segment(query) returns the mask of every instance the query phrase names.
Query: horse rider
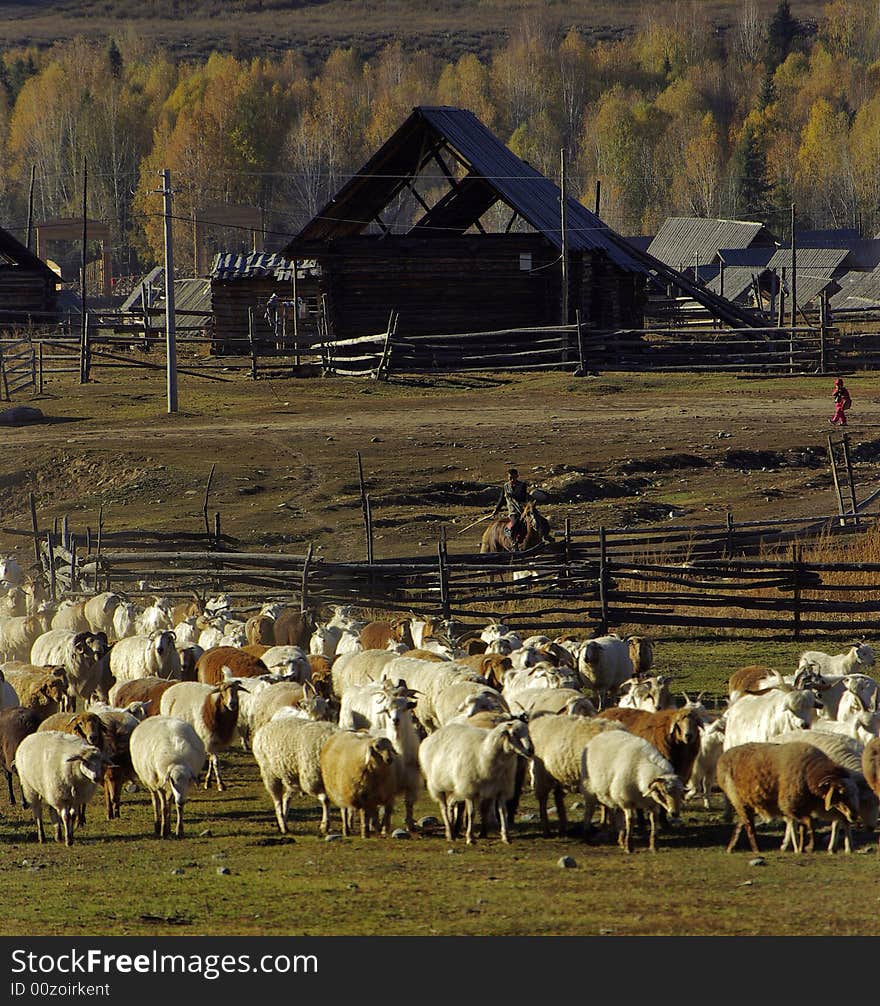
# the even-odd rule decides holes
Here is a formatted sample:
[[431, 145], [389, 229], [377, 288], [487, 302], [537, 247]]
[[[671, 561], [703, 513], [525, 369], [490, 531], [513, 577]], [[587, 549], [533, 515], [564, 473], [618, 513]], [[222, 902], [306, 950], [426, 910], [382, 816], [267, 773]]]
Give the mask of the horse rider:
[[508, 515], [507, 532], [511, 539], [515, 543], [523, 539], [528, 529], [521, 526], [523, 509], [526, 503], [534, 499], [524, 481], [519, 479], [517, 469], [512, 468], [507, 471], [507, 479], [503, 485], [492, 516], [496, 517], [506, 507]]

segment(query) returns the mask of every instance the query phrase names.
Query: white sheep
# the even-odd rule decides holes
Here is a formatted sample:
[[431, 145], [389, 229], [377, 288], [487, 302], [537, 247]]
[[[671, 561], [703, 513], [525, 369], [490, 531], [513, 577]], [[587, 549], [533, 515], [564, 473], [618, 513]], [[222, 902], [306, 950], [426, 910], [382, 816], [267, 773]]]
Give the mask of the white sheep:
[[383, 666], [380, 673], [380, 679], [398, 683], [402, 681], [417, 693], [418, 701], [415, 715], [427, 732], [432, 732], [441, 725], [434, 701], [445, 688], [462, 681], [472, 681], [485, 686], [486, 680], [465, 665], [407, 657], [396, 657]]
[[[67, 677], [68, 694], [72, 700], [79, 697], [87, 701], [105, 682], [105, 675], [100, 663], [107, 651], [107, 639], [102, 633], [78, 632], [61, 629], [52, 629], [37, 638], [31, 648], [30, 663], [37, 666], [63, 666]], [[103, 691], [103, 698], [108, 697]]]
[[300, 647], [291, 645], [277, 645], [268, 648], [260, 658], [271, 673], [281, 674], [290, 679], [303, 683], [311, 680], [311, 666], [307, 655]]
[[137, 627], [140, 608], [134, 602], [122, 602], [114, 608], [112, 638], [119, 641], [137, 634]]
[[578, 656], [578, 670], [582, 677], [595, 692], [600, 708], [604, 708], [608, 701], [615, 696], [619, 687], [635, 674], [628, 642], [614, 633], [588, 640], [580, 648]]
[[726, 718], [723, 714], [715, 719], [703, 719], [700, 726], [700, 749], [694, 761], [687, 783], [686, 798], [700, 798], [705, 809], [711, 809], [711, 795], [716, 782], [718, 761], [724, 749], [724, 739], [726, 727]]
[[799, 658], [798, 669], [812, 665], [824, 678], [832, 675], [844, 675], [860, 671], [864, 668], [874, 667], [875, 659], [873, 650], [868, 643], [859, 642], [844, 653], [836, 654], [829, 654], [823, 651], [804, 651]]
[[[548, 796], [553, 793], [558, 816], [559, 835], [565, 835], [567, 827], [567, 818], [564, 800], [564, 792], [581, 793], [581, 758], [586, 747], [602, 732], [626, 730], [623, 724], [611, 720], [560, 715], [541, 715], [529, 721], [529, 731], [534, 749], [532, 764], [532, 784], [538, 804], [541, 823], [544, 835], [549, 837], [550, 829], [547, 813]], [[590, 828], [590, 817], [584, 819], [584, 834]]]
[[422, 742], [419, 751], [419, 761], [431, 796], [438, 804], [443, 820], [447, 841], [453, 841], [452, 810], [455, 804], [464, 802], [466, 819], [466, 843], [472, 845], [476, 811], [495, 804], [499, 815], [502, 842], [509, 843], [507, 802], [514, 794], [518, 757], [531, 758], [533, 751], [527, 725], [520, 721], [508, 721], [488, 730], [462, 723], [450, 723], [431, 734]]
[[223, 791], [226, 787], [219, 774], [218, 753], [229, 747], [236, 733], [239, 706], [238, 697], [240, 686], [236, 680], [222, 682], [217, 686], [196, 682], [178, 682], [163, 693], [160, 700], [160, 713], [164, 716], [175, 716], [191, 724], [202, 741], [208, 756], [208, 769], [203, 787], [208, 790], [213, 771], [218, 791]]
[[515, 692], [509, 699], [509, 708], [514, 714], [524, 713], [531, 719], [545, 713], [585, 717], [592, 717], [596, 715], [596, 710], [592, 702], [578, 690], [570, 688], [550, 688], [534, 687]]
[[466, 718], [479, 712], [510, 712], [509, 706], [502, 694], [490, 686], [470, 680], [451, 680], [434, 696], [432, 704], [434, 720], [440, 727], [461, 717]]
[[585, 800], [585, 820], [590, 820], [598, 802], [610, 810], [623, 814], [624, 824], [619, 830], [619, 843], [626, 853], [632, 852], [632, 828], [635, 812], [639, 810], [646, 812], [650, 820], [649, 850], [656, 851], [656, 829], [658, 816], [662, 810], [674, 817], [678, 816], [684, 795], [684, 785], [668, 760], [649, 742], [626, 731], [607, 731], [594, 738], [584, 750], [581, 766], [581, 783]]
[[273, 801], [278, 827], [282, 834], [287, 833], [287, 818], [290, 793], [298, 791], [318, 799], [322, 807], [321, 832], [325, 835], [329, 828], [329, 805], [322, 778], [320, 762], [321, 749], [328, 738], [340, 729], [334, 723], [304, 720], [294, 717], [283, 717], [271, 720], [256, 730], [253, 739], [253, 753], [259, 767], [264, 786]]
[[768, 742], [774, 735], [797, 729], [809, 729], [816, 719], [817, 699], [811, 690], [796, 690], [786, 691], [774, 689], [761, 695], [744, 694], [729, 706], [725, 714], [726, 722], [724, 742], [724, 750], [750, 742]]
[[148, 636], [155, 631], [169, 630], [173, 629], [173, 603], [167, 598], [156, 597], [153, 604], [145, 608], [139, 615], [137, 619], [137, 635]]
[[118, 683], [153, 676], [169, 679], [180, 679], [181, 673], [180, 658], [176, 648], [174, 633], [169, 630], [156, 630], [147, 635], [140, 634], [120, 639], [113, 647], [110, 657], [110, 670]]
[[48, 627], [47, 619], [38, 615], [13, 616], [6, 618], [0, 617], [0, 659], [11, 660], [28, 661], [33, 644], [40, 635], [47, 631]]
[[70, 599], [63, 599], [51, 619], [50, 625], [51, 629], [65, 630], [77, 633], [93, 631], [84, 613], [84, 602]]
[[14, 687], [6, 678], [4, 672], [0, 669], [0, 710], [18, 707], [21, 703], [18, 695]]
[[65, 845], [72, 846], [74, 825], [101, 782], [106, 764], [105, 757], [99, 749], [85, 742], [78, 736], [50, 730], [31, 734], [21, 741], [14, 757], [24, 799], [30, 803], [35, 819], [38, 842], [45, 842], [42, 814], [44, 804], [48, 807], [55, 827], [55, 840], [60, 842], [63, 834]]
[[367, 650], [338, 655], [333, 663], [331, 671], [333, 692], [341, 700], [346, 689], [353, 685], [360, 685], [379, 680], [383, 669], [386, 665], [398, 657], [395, 653], [385, 650]]
[[370, 730], [374, 736], [384, 736], [391, 742], [398, 757], [395, 763], [396, 778], [395, 795], [403, 795], [405, 808], [405, 829], [412, 831], [415, 827], [413, 808], [422, 788], [423, 782], [418, 757], [421, 740], [413, 715], [416, 704], [412, 691], [402, 685], [386, 690], [386, 699], [379, 715], [384, 722]]
[[125, 601], [119, 594], [107, 591], [98, 594], [85, 601], [83, 608], [83, 613], [92, 632], [103, 632], [110, 638], [114, 638], [114, 615], [117, 607]]
[[183, 808], [190, 787], [197, 779], [206, 759], [205, 746], [191, 724], [175, 717], [161, 715], [147, 718], [134, 729], [129, 739], [129, 748], [133, 769], [139, 780], [150, 792], [154, 815], [154, 830], [158, 837], [165, 838], [171, 835], [170, 804], [173, 799], [176, 816], [174, 834], [179, 838], [183, 837]]

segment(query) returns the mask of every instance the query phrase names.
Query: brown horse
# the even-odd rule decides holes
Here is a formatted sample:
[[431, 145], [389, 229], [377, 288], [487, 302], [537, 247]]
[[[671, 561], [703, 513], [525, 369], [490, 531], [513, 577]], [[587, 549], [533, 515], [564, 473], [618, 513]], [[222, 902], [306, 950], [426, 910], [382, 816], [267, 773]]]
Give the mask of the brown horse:
[[553, 541], [548, 520], [538, 512], [535, 502], [529, 501], [525, 505], [521, 516], [515, 528], [516, 538], [512, 537], [508, 519], [495, 520], [488, 525], [482, 534], [480, 552], [514, 552], [525, 551]]

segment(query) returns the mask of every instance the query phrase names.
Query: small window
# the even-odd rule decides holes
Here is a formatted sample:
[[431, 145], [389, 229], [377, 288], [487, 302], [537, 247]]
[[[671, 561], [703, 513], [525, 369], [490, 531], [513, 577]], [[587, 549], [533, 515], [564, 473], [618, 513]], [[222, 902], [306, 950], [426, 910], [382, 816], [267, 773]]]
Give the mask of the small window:
[[520, 253], [519, 258], [519, 270], [529, 272], [532, 270], [532, 253]]

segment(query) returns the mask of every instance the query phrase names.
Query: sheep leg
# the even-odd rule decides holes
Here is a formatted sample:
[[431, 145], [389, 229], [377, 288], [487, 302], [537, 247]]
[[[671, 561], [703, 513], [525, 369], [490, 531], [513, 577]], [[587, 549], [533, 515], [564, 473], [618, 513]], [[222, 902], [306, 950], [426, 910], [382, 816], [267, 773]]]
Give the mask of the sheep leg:
[[405, 826], [408, 831], [414, 831], [416, 827], [414, 816], [414, 799], [406, 798], [405, 801]]
[[175, 797], [175, 812], [176, 816], [175, 825], [175, 836], [178, 838], [183, 838], [184, 834], [183, 821], [183, 804]]
[[445, 793], [440, 793], [437, 801], [440, 809], [445, 831], [446, 840], [450, 842], [454, 841], [453, 828], [449, 810]]
[[62, 811], [61, 816], [64, 832], [64, 844], [67, 846], [73, 846], [74, 817], [74, 812], [72, 807], [65, 807]]
[[54, 828], [54, 833], [55, 841], [59, 843], [62, 841], [61, 821], [59, 816], [53, 807], [50, 806], [50, 815]]
[[498, 803], [498, 810], [500, 826], [501, 841], [506, 844], [510, 843], [508, 816], [507, 807], [505, 801], [501, 800]]
[[632, 853], [633, 809], [628, 807], [623, 810], [624, 820], [624, 827], [622, 832], [623, 838], [622, 847], [627, 854]]
[[759, 850], [754, 825], [754, 814], [748, 811], [745, 816], [745, 831], [752, 851], [757, 854]]
[[567, 832], [567, 819], [563, 789], [559, 786], [555, 786], [553, 791], [555, 804], [557, 810], [558, 822], [558, 833], [560, 837], [564, 837]]
[[[320, 828], [320, 832], [325, 835], [329, 832], [329, 804], [327, 796], [324, 794], [320, 794], [318, 798], [321, 804], [322, 814]], [[285, 824], [285, 831], [286, 829], [286, 822]]]
[[369, 812], [361, 808], [359, 813], [360, 817], [360, 830], [362, 839], [367, 838], [370, 833], [369, 818]]
[[583, 831], [583, 837], [585, 841], [593, 833], [594, 829], [592, 824], [592, 820], [596, 807], [596, 801], [591, 794], [584, 793], [584, 808]]
[[211, 760], [213, 764], [215, 780], [217, 784], [218, 791], [225, 791], [227, 787], [221, 778], [219, 771], [219, 759], [217, 754], [211, 755]]
[[802, 825], [804, 829], [807, 839], [806, 851], [812, 853], [815, 849], [815, 833], [812, 821], [812, 818], [809, 818], [806, 823]]
[[470, 845], [474, 843], [474, 824], [476, 813], [476, 807], [473, 799], [467, 799], [465, 802], [466, 826], [466, 844]]
[[11, 806], [15, 806], [16, 804], [13, 788], [12, 775], [11, 771], [7, 769], [4, 769], [8, 788], [9, 801]]
[[736, 822], [733, 833], [726, 850], [728, 853], [732, 853], [737, 844], [743, 829], [743, 824], [740, 822]]
[[649, 851], [656, 852], [657, 811], [651, 810], [648, 814], [650, 822], [649, 846]]
[[274, 779], [269, 782], [267, 788], [272, 799], [277, 822], [279, 830], [282, 834], [286, 833], [286, 805], [284, 788], [282, 783], [279, 779]]
[[382, 824], [382, 831], [387, 837], [391, 832], [391, 821], [393, 810], [393, 804], [388, 804], [385, 808], [384, 818]]
[[836, 848], [839, 831], [839, 823], [836, 819], [832, 821], [831, 826], [829, 840], [827, 850], [829, 854], [834, 854]]
[[42, 815], [42, 804], [37, 800], [35, 800], [32, 807], [35, 820], [38, 844], [44, 844], [45, 840], [45, 834]]
[[161, 812], [160, 808], [159, 795], [157, 791], [151, 789], [151, 799], [154, 817], [154, 833], [156, 837], [161, 837]]
[[213, 760], [212, 756], [209, 756], [207, 762], [207, 767], [206, 774], [204, 782], [204, 789], [207, 790], [210, 788], [210, 783], [213, 767]]
[[344, 837], [347, 837], [349, 833], [349, 826], [348, 813], [347, 808], [343, 807], [341, 808], [342, 828], [342, 833]]

